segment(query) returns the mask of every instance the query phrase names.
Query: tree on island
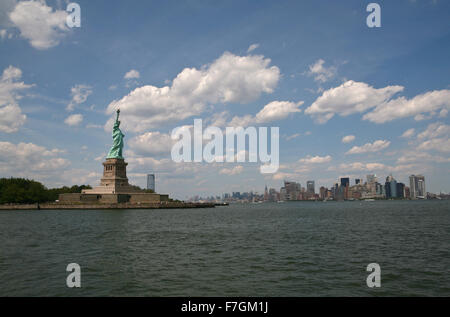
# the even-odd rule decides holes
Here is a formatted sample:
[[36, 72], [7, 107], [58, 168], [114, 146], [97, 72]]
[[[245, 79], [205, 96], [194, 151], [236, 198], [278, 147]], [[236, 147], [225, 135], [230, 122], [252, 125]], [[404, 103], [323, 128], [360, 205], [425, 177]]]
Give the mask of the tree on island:
[[71, 187], [63, 186], [65, 187], [48, 189], [41, 183], [33, 180], [21, 178], [0, 178], [0, 204], [19, 203], [34, 203], [53, 202], [58, 199], [58, 195], [62, 193], [80, 193], [82, 189], [89, 189], [92, 187], [88, 185], [80, 185], [82, 186], [75, 185]]
[[129, 185], [133, 188], [140, 191], [147, 193], [155, 193], [154, 190], [150, 189], [143, 189], [138, 186], [134, 185]]

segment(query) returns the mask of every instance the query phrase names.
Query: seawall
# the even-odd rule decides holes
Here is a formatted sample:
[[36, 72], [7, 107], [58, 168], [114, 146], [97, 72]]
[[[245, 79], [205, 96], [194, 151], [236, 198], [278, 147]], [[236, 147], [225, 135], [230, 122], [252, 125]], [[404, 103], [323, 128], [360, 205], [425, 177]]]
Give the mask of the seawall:
[[215, 203], [197, 203], [175, 202], [154, 202], [152, 203], [120, 203], [102, 204], [98, 203], [92, 204], [71, 204], [57, 203], [23, 204], [8, 204], [0, 205], [0, 210], [62, 210], [60, 209], [69, 210], [80, 210], [107, 209], [164, 209], [187, 208], [215, 208]]

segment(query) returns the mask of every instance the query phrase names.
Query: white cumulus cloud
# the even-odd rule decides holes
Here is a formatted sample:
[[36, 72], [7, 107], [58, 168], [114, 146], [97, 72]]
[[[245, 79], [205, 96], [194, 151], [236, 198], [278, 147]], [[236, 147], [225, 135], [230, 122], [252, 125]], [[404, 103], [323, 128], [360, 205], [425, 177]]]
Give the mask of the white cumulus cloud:
[[336, 67], [332, 66], [328, 67], [329, 68], [325, 67], [324, 66], [325, 61], [323, 59], [319, 59], [313, 64], [309, 66], [309, 71], [306, 73], [310, 76], [313, 76], [315, 81], [322, 82], [322, 83], [327, 81], [335, 76], [336, 72]]
[[34, 85], [24, 84], [26, 83], [18, 81], [22, 75], [22, 71], [18, 68], [11, 66], [5, 68], [0, 79], [0, 131], [8, 133], [16, 132], [26, 121], [26, 115], [22, 113], [21, 109], [17, 102], [22, 98], [19, 92], [28, 89]]
[[83, 120], [83, 116], [80, 114], [74, 114], [72, 115], [71, 115], [64, 120], [65, 123], [70, 126], [78, 126]]
[[47, 186], [61, 186], [66, 185], [71, 186], [74, 184], [88, 184], [95, 185], [101, 177], [100, 173], [82, 169], [70, 169], [71, 162], [62, 156], [66, 151], [62, 149], [51, 149], [31, 143], [20, 143], [16, 144], [9, 142], [0, 141], [0, 174], [7, 176], [20, 177], [32, 179], [42, 182]]
[[[450, 90], [446, 89], [444, 90], [439, 90], [427, 92], [416, 96], [412, 99], [408, 99], [404, 97], [400, 97], [380, 104], [373, 110], [363, 116], [363, 120], [368, 120], [377, 123], [382, 123], [405, 117], [416, 116], [417, 121], [428, 118], [436, 114], [437, 110], [444, 110], [444, 113], [450, 109]], [[424, 115], [428, 113], [428, 117]]]
[[365, 145], [361, 146], [356, 146], [352, 147], [349, 151], [346, 152], [346, 154], [359, 154], [373, 152], [377, 152], [386, 148], [390, 145], [390, 141], [384, 140], [378, 140], [372, 143], [366, 143]]
[[441, 163], [450, 162], [450, 157], [444, 157], [437, 155], [432, 155], [426, 152], [420, 151], [408, 151], [401, 156], [397, 159], [397, 163], [403, 164], [408, 163], [419, 162], [417, 163], [428, 162], [434, 162]]
[[266, 105], [254, 116], [250, 115], [240, 116], [242, 117], [237, 116], [233, 117], [229, 124], [231, 126], [246, 126], [257, 123], [258, 124], [266, 123], [287, 118], [291, 113], [302, 112], [299, 108], [303, 103], [303, 101], [296, 102], [282, 101], [272, 101]]
[[393, 166], [388, 165], [381, 163], [373, 162], [369, 163], [357, 162], [353, 162], [351, 163], [343, 163], [336, 166], [331, 166], [327, 169], [330, 171], [337, 171], [341, 173], [356, 172], [373, 172], [377, 171], [388, 172], [392, 173], [393, 172], [402, 172], [411, 173], [412, 169], [417, 171], [417, 165], [411, 164], [401, 164]]
[[253, 51], [259, 47], [260, 45], [257, 43], [253, 44], [251, 44], [247, 50], [247, 53], [249, 53]]
[[337, 166], [332, 166], [328, 168], [328, 170], [333, 171], [338, 171], [343, 173], [347, 172], [366, 171], [370, 171], [385, 170], [388, 168], [385, 164], [379, 163], [367, 163], [357, 162], [353, 162], [351, 163], [343, 163], [336, 167]]
[[244, 169], [242, 165], [238, 165], [231, 168], [224, 168], [219, 171], [220, 174], [229, 175], [236, 175], [242, 173], [242, 172]]
[[0, 148], [2, 149], [0, 152], [0, 173], [3, 175], [9, 175], [19, 177], [31, 177], [35, 175], [45, 174], [54, 172], [56, 170], [60, 170], [70, 165], [70, 161], [57, 156], [63, 151], [56, 149], [50, 150], [44, 147], [36, 145], [32, 143], [21, 143], [15, 144], [8, 142], [0, 142]]
[[[114, 114], [118, 107], [122, 110], [124, 129], [137, 132], [141, 132], [168, 122], [174, 123], [192, 116], [201, 114], [207, 106], [217, 103], [247, 103], [253, 101], [263, 93], [272, 93], [277, 84], [280, 77], [280, 72], [277, 66], [269, 66], [270, 59], [259, 56], [237, 56], [226, 51], [222, 56], [209, 65], [205, 65], [199, 69], [193, 68], [185, 68], [172, 82], [171, 86], [157, 87], [150, 85], [138, 87], [119, 100], [112, 101], [107, 108], [107, 114]], [[114, 120], [112, 117], [106, 125], [105, 129], [109, 130]]]
[[332, 159], [333, 158], [329, 155], [321, 157], [322, 156], [312, 156], [308, 155], [308, 156], [299, 160], [300, 163], [311, 164], [318, 164], [330, 162]]
[[50, 7], [46, 5], [45, 1], [21, 1], [23, 2], [18, 2], [14, 9], [9, 15], [9, 17], [12, 22], [20, 31], [21, 36], [29, 41], [33, 47], [40, 50], [44, 50], [58, 45], [60, 41], [69, 30], [69, 29], [66, 25], [67, 12], [63, 10], [54, 10]]
[[21, 112], [21, 108], [15, 104], [11, 104], [0, 108], [0, 131], [8, 133], [16, 132], [26, 121], [26, 115]]
[[73, 111], [75, 107], [76, 104], [80, 104], [85, 102], [87, 100], [88, 96], [92, 94], [92, 87], [87, 85], [79, 84], [71, 88], [71, 93], [72, 99], [66, 109], [69, 111]]
[[429, 125], [423, 132], [417, 134], [417, 143], [416, 148], [421, 151], [434, 151], [447, 153], [450, 152], [450, 125], [445, 124], [440, 122], [436, 122]]
[[302, 111], [298, 107], [302, 105], [304, 101], [296, 102], [298, 103], [283, 101], [273, 101], [268, 104], [260, 111], [256, 114], [255, 118], [258, 123], [265, 123], [286, 118], [289, 114]]
[[355, 140], [355, 136], [353, 135], [346, 135], [348, 136], [344, 136], [341, 141], [343, 142], [341, 143], [350, 143], [354, 141]]
[[316, 99], [314, 103], [305, 110], [305, 113], [314, 117], [318, 123], [325, 123], [335, 115], [346, 116], [356, 113], [361, 113], [365, 111], [389, 100], [393, 95], [403, 90], [403, 86], [389, 86], [377, 89], [372, 87], [365, 83], [349, 80], [341, 85], [324, 91], [322, 95]]
[[174, 142], [169, 134], [157, 132], [148, 132], [137, 136], [133, 138], [129, 141], [130, 148], [135, 154], [144, 156], [149, 155], [160, 155], [170, 153], [172, 146]]
[[450, 152], [450, 139], [446, 137], [447, 138], [436, 138], [424, 141], [418, 147], [419, 150], [433, 150], [441, 152], [446, 152], [446, 153]]
[[422, 132], [417, 135], [417, 138], [420, 140], [428, 139], [443, 136], [450, 136], [450, 125], [447, 125], [440, 122], [436, 122], [436, 123], [429, 124], [427, 128]]
[[127, 72], [124, 76], [125, 79], [135, 79], [140, 78], [140, 74], [137, 70], [133, 69], [131, 69], [131, 70]]
[[409, 138], [413, 136], [415, 132], [415, 129], [413, 128], [409, 128], [411, 129], [408, 129], [405, 131], [404, 132], [401, 136], [403, 138]]

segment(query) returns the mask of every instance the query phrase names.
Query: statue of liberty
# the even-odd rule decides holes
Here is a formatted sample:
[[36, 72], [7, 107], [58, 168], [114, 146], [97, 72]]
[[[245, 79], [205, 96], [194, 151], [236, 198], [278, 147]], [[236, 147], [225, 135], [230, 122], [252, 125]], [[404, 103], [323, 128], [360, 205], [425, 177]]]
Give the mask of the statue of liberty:
[[125, 135], [121, 132], [120, 127], [119, 129], [120, 124], [119, 117], [120, 111], [118, 108], [117, 113], [116, 120], [113, 127], [112, 138], [113, 136], [113, 144], [106, 158], [109, 159], [107, 158], [123, 159], [122, 152], [123, 146], [124, 144], [123, 139]]

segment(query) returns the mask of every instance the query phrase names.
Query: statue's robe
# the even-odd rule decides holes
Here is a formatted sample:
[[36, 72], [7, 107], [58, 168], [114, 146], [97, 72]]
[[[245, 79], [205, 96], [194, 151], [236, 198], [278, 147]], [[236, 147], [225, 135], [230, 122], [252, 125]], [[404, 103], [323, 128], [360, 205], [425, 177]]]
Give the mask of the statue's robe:
[[119, 123], [116, 121], [114, 125], [112, 134], [113, 140], [113, 144], [107, 156], [107, 158], [118, 158], [123, 159], [122, 152], [124, 143], [123, 141], [124, 135], [121, 131], [119, 127]]

